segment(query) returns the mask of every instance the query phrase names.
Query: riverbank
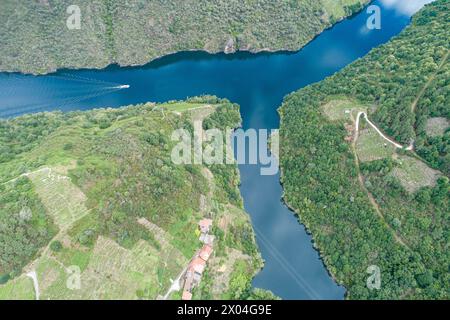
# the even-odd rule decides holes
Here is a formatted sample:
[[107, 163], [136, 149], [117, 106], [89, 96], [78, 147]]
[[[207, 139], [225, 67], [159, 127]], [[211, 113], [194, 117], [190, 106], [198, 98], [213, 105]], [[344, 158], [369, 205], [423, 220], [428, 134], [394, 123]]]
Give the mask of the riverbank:
[[[235, 0], [206, 1], [188, 2], [178, 0], [163, 2], [142, 2], [137, 4], [114, 1], [82, 1], [77, 5], [80, 13], [80, 29], [71, 30], [60, 22], [67, 20], [66, 8], [73, 3], [68, 0], [59, 1], [58, 3], [34, 2], [19, 5], [16, 1], [6, 0], [1, 4], [0, 19], [6, 22], [0, 33], [0, 38], [5, 39], [5, 45], [0, 46], [0, 70], [8, 72], [18, 72], [39, 75], [55, 72], [60, 69], [102, 69], [112, 64], [123, 66], [141, 66], [164, 56], [182, 51], [199, 50], [210, 53], [246, 51], [255, 53], [265, 51], [273, 52], [283, 50], [295, 51], [303, 47], [327, 28], [360, 10], [370, 0], [347, 0], [339, 2], [303, 0], [293, 3], [259, 0], [245, 3]], [[21, 18], [26, 13], [27, 19]]]
[[[409, 27], [393, 39], [329, 78], [295, 92], [286, 97], [280, 109], [281, 123], [280, 138], [283, 143], [281, 153], [282, 178], [286, 202], [295, 210], [313, 235], [328, 268], [338, 281], [347, 287], [347, 299], [447, 299], [446, 283], [447, 270], [442, 267], [447, 243], [444, 235], [448, 227], [445, 216], [448, 206], [448, 177], [443, 177], [448, 166], [446, 147], [432, 156], [437, 160], [425, 163], [413, 155], [413, 150], [425, 158], [430, 158], [429, 150], [434, 148], [433, 144], [440, 143], [445, 147], [445, 134], [439, 139], [434, 140], [428, 137], [423, 124], [431, 117], [445, 117], [448, 109], [445, 95], [439, 96], [448, 66], [447, 59], [450, 46], [446, 22], [448, 18], [448, 2], [437, 0], [416, 14]], [[376, 288], [367, 283], [374, 270], [380, 270], [382, 285]], [[363, 115], [366, 126], [360, 133], [359, 120]], [[417, 109], [410, 107], [417, 104]]]
[[[410, 22], [410, 16], [401, 14], [393, 7], [384, 7], [382, 2], [375, 1], [382, 8], [383, 29], [374, 31], [365, 30], [367, 15], [364, 11], [324, 32], [300, 51], [295, 53], [212, 55], [199, 52], [193, 52], [166, 57], [140, 68], [126, 68], [112, 67], [102, 70], [63, 70], [51, 75], [36, 77], [17, 74], [0, 74], [0, 84], [3, 89], [0, 93], [0, 117], [41, 111], [60, 110], [64, 112], [136, 104], [148, 101], [163, 102], [171, 100], [182, 100], [208, 92], [240, 104], [243, 129], [275, 129], [279, 127], [278, 107], [286, 94], [323, 79], [333, 74], [400, 32]], [[240, 167], [241, 184], [240, 189], [246, 210], [249, 214], [254, 228], [258, 230], [256, 237], [266, 267], [253, 279], [253, 286], [268, 289], [284, 299], [343, 299], [345, 290], [332, 281], [311, 243], [312, 239], [289, 209], [280, 202], [283, 193], [278, 176], [261, 177], [259, 166]], [[110, 92], [108, 88], [120, 84], [130, 84], [130, 89]], [[98, 96], [88, 98], [97, 92]]]
[[[237, 183], [238, 172], [235, 164], [219, 167], [174, 165], [171, 160], [171, 151], [176, 143], [170, 140], [171, 132], [200, 119], [221, 127], [236, 127], [240, 121], [239, 107], [225, 100], [212, 97], [197, 97], [186, 101], [156, 105], [151, 103], [114, 109], [101, 109], [63, 114], [56, 112], [26, 115], [8, 121], [0, 120], [0, 137], [6, 147], [19, 146], [6, 162], [3, 158], [0, 173], [2, 205], [0, 215], [9, 232], [2, 234], [3, 248], [0, 267], [1, 278], [10, 280], [0, 286], [0, 299], [24, 299], [33, 295], [27, 275], [32, 274], [37, 298], [48, 299], [154, 299], [165, 294], [168, 298], [177, 299], [182, 292], [168, 292], [172, 285], [170, 278], [175, 280], [204, 241], [206, 250], [214, 245], [214, 251], [199, 255], [209, 263], [202, 266], [204, 273], [194, 290], [190, 289], [195, 299], [247, 299], [252, 295], [251, 280], [263, 265], [248, 215], [243, 211]], [[19, 140], [7, 138], [13, 127], [29, 133]], [[20, 208], [22, 198], [36, 205], [26, 210]], [[26, 234], [19, 233], [22, 220], [30, 221]], [[51, 227], [42, 228], [44, 218], [56, 231], [49, 235]], [[256, 295], [267, 298], [273, 295], [257, 290]], [[208, 221], [207, 228], [199, 229], [198, 222]], [[79, 276], [78, 281], [73, 275], [76, 271]], [[48, 169], [38, 169], [44, 165]]]

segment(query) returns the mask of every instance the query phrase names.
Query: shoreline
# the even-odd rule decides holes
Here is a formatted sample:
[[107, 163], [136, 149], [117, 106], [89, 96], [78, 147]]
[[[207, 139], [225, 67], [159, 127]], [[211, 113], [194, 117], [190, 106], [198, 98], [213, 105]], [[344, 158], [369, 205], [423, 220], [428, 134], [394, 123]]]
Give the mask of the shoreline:
[[306, 232], [311, 238], [311, 243], [313, 248], [318, 254], [319, 258], [328, 274], [337, 285], [345, 289], [344, 300], [348, 300], [349, 292], [345, 284], [338, 280], [337, 278], [331, 271], [328, 267], [327, 260], [327, 256], [323, 252], [318, 245], [314, 235], [311, 231], [309, 226], [307, 222], [303, 221], [301, 216], [299, 212], [292, 206], [288, 202], [285, 196], [285, 191], [282, 179], [283, 177], [283, 169], [280, 165], [280, 178], [279, 182], [283, 192], [280, 200], [283, 204], [292, 214], [297, 220], [300, 225], [304, 226]]
[[312, 36], [311, 39], [302, 44], [298, 48], [292, 49], [282, 48], [274, 49], [270, 48], [248, 49], [243, 48], [235, 50], [231, 52], [226, 52], [226, 48], [217, 50], [197, 49], [185, 49], [161, 54], [142, 63], [129, 63], [125, 64], [115, 61], [110, 61], [106, 64], [79, 66], [61, 66], [41, 72], [28, 72], [23, 70], [5, 69], [0, 69], [0, 74], [18, 74], [34, 76], [40, 76], [51, 75], [63, 70], [73, 71], [92, 70], [100, 71], [115, 67], [120, 68], [133, 68], [144, 67], [161, 60], [179, 54], [197, 52], [212, 55], [220, 55], [224, 54], [231, 57], [238, 54], [248, 54], [253, 56], [263, 54], [295, 54], [300, 52], [308, 45], [325, 32], [330, 30], [343, 21], [350, 19], [357, 15], [367, 8], [374, 0], [368, 0], [367, 3], [363, 4], [361, 9], [347, 16], [343, 16], [327, 26]]

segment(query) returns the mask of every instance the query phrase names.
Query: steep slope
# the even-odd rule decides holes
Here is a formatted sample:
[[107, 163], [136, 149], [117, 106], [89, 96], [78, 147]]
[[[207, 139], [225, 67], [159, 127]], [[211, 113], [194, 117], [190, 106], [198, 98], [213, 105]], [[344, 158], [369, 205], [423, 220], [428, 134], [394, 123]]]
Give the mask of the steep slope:
[[[191, 259], [202, 246], [199, 237], [198, 224], [201, 219], [209, 218], [213, 219], [214, 252], [201, 283], [193, 292], [195, 298], [247, 298], [252, 295], [251, 280], [262, 264], [248, 215], [244, 212], [238, 188], [239, 174], [235, 165], [206, 166], [202, 165], [177, 165], [172, 162], [171, 152], [176, 142], [171, 140], [172, 131], [182, 128], [191, 131], [193, 118], [218, 128], [235, 127], [240, 123], [239, 107], [227, 101], [211, 97], [201, 97], [182, 102], [159, 105], [147, 104], [116, 109], [102, 109], [85, 112], [35, 114], [0, 121], [0, 138], [2, 149], [0, 172], [0, 237], [1, 241], [0, 262], [0, 299], [30, 298], [31, 279], [24, 275], [28, 272], [36, 272], [42, 299], [127, 299], [144, 298], [153, 299], [165, 295], [174, 279], [185, 269]], [[76, 270], [80, 275], [81, 286], [74, 290], [71, 276]], [[213, 289], [208, 284], [222, 282], [221, 287]], [[180, 292], [172, 292], [171, 298], [180, 298]]]
[[327, 27], [360, 9], [369, 0], [341, 0], [337, 2], [309, 0], [284, 1], [260, 0], [222, 0], [218, 1], [200, 0], [175, 0], [167, 1], [145, 0], [141, 1], [89, 0], [81, 0], [76, 3], [80, 9], [81, 17], [81, 30], [69, 30], [66, 26], [66, 21], [69, 17], [66, 11], [73, 2], [69, 0], [38, 0], [29, 1], [3, 0], [0, 4], [0, 21], [4, 22], [0, 31], [0, 71], [19, 71], [27, 73], [46, 73], [59, 68], [100, 68], [112, 63], [123, 65], [133, 65], [144, 64], [158, 57], [183, 50], [204, 50], [212, 52], [243, 50], [257, 51], [264, 50], [298, 50]]
[[[448, 54], [450, 47], [450, 5], [448, 1], [439, 0], [427, 6], [414, 17], [411, 26], [387, 44], [373, 50], [366, 56], [330, 78], [289, 95], [280, 109], [281, 123], [280, 131], [282, 179], [285, 190], [285, 199], [311, 231], [329, 269], [339, 282], [348, 287], [348, 299], [383, 299], [448, 298], [449, 238], [449, 170], [449, 138], [448, 123], [450, 99], [449, 94], [449, 71]], [[366, 283], [376, 284], [374, 270], [380, 270], [381, 288], [374, 288]], [[356, 119], [363, 112], [367, 112], [369, 121], [362, 119], [357, 130]], [[428, 136], [426, 123], [430, 121], [429, 126], [439, 126], [432, 136]], [[375, 126], [388, 140], [382, 138], [371, 125]], [[408, 151], [411, 140], [415, 149]]]

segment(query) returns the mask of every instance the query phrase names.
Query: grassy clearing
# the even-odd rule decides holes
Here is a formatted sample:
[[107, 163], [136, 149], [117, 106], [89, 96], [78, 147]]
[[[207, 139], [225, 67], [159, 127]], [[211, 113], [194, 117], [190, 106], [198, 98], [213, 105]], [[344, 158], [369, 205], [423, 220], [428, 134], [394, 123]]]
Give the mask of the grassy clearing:
[[186, 212], [181, 219], [176, 222], [170, 226], [168, 232], [171, 236], [171, 241], [172, 245], [180, 250], [187, 259], [191, 258], [200, 245], [196, 231], [198, 228], [197, 223], [202, 217], [199, 215], [192, 212]]
[[35, 268], [38, 280], [41, 296], [40, 298], [44, 300], [55, 298], [57, 296], [61, 297], [58, 299], [66, 299], [67, 297], [66, 291], [68, 291], [67, 286], [68, 275], [66, 272], [65, 266], [55, 259], [54, 259], [49, 256], [43, 256], [36, 261]]
[[69, 177], [61, 175], [51, 168], [31, 173], [29, 176], [35, 186], [36, 191], [47, 210], [49, 215], [52, 216], [56, 224], [63, 230], [88, 213], [88, 211], [85, 205], [86, 197], [71, 181]]
[[398, 159], [400, 165], [393, 169], [392, 174], [395, 177], [399, 179], [401, 184], [407, 191], [412, 193], [418, 190], [423, 187], [430, 186], [434, 186], [436, 182], [441, 175], [438, 171], [432, 169], [422, 162], [414, 158], [406, 156], [402, 156]]
[[23, 275], [18, 278], [13, 280], [2, 286], [0, 286], [0, 300], [34, 300], [35, 296], [33, 284], [32, 279], [24, 275]]
[[185, 112], [191, 116], [191, 121], [202, 121], [212, 114], [218, 106], [209, 104], [199, 103], [192, 103], [182, 102], [176, 101], [178, 102], [171, 102], [159, 105], [156, 110], [160, 110], [162, 109], [173, 112], [176, 114], [180, 115]]
[[173, 102], [175, 103], [167, 103], [159, 105], [157, 106], [166, 110], [178, 112], [188, 111], [188, 110], [205, 107], [209, 106], [204, 104], [198, 103], [197, 103], [177, 102]]
[[337, 98], [339, 99], [334, 99], [330, 101], [326, 104], [322, 106], [322, 110], [328, 119], [332, 121], [342, 120], [349, 121], [352, 119], [352, 115], [355, 118], [358, 112], [364, 111], [365, 112], [367, 111], [367, 107], [362, 106], [359, 104], [350, 100], [342, 98], [343, 99]]
[[224, 298], [224, 294], [223, 293], [228, 291], [231, 277], [232, 273], [233, 273], [236, 262], [241, 261], [251, 262], [251, 257], [242, 253], [238, 250], [232, 249], [228, 249], [225, 257], [215, 257], [211, 260], [210, 265], [210, 275], [212, 279], [211, 293], [213, 297], [217, 299]]
[[92, 256], [92, 250], [88, 250], [87, 248], [64, 247], [60, 252], [54, 254], [57, 259], [61, 263], [66, 266], [72, 266], [74, 265], [79, 267], [81, 271], [85, 271], [88, 266]]
[[[41, 299], [129, 299], [146, 298], [155, 299], [158, 294], [163, 294], [170, 284], [169, 279], [174, 278], [182, 269], [186, 262], [174, 248], [165, 247], [159, 252], [145, 241], [140, 241], [131, 249], [125, 249], [112, 240], [100, 236], [91, 252], [66, 248], [54, 257], [48, 256], [40, 258], [36, 267], [41, 288]], [[81, 273], [79, 290], [72, 290], [68, 288], [67, 284], [71, 276], [68, 270], [72, 265], [80, 268]]]
[[158, 259], [155, 251], [151, 246], [140, 243], [131, 250], [124, 249], [111, 240], [100, 236], [93, 250], [91, 260], [85, 271], [82, 273], [81, 284], [81, 290], [77, 294], [80, 298], [87, 299], [135, 299], [137, 289], [144, 289], [144, 286], [149, 285], [153, 287], [157, 287], [155, 280]]
[[431, 118], [427, 120], [426, 128], [426, 132], [428, 136], [432, 137], [443, 136], [444, 134], [450, 126], [450, 123], [448, 119], [441, 117], [434, 117], [436, 118]]
[[[154, 224], [145, 219], [140, 219], [139, 222], [141, 224], [150, 232], [152, 236], [159, 244], [158, 249], [159, 251], [169, 253], [172, 259], [179, 265], [183, 265], [191, 258], [194, 251], [188, 251], [187, 253], [180, 250], [172, 244], [178, 244], [173, 235]], [[184, 238], [190, 238], [191, 245], [185, 246], [181, 246], [181, 249], [185, 249], [187, 250], [192, 246], [192, 242], [198, 246], [198, 240], [195, 238], [194, 242], [192, 239], [195, 232], [191, 231], [193, 232], [188, 232], [188, 235]], [[189, 225], [190, 228], [196, 228], [197, 224], [193, 221]], [[177, 230], [179, 229], [173, 226], [172, 230]], [[196, 218], [192, 217], [192, 221]], [[178, 237], [178, 234], [174, 235]]]
[[368, 127], [360, 131], [358, 139], [356, 143], [356, 151], [359, 158], [361, 162], [365, 162], [389, 158], [395, 153], [395, 147], [382, 138], [372, 127], [368, 126]]
[[348, 12], [346, 8], [347, 7], [357, 4], [363, 4], [367, 3], [367, 1], [357, 0], [321, 0], [325, 10], [329, 16], [335, 18], [333, 19], [338, 19], [348, 14]]

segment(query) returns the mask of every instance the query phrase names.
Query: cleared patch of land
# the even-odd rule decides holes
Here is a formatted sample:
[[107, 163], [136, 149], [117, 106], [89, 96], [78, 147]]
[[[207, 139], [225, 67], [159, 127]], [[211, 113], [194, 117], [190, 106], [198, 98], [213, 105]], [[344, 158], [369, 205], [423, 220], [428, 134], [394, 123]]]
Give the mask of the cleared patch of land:
[[22, 275], [22, 276], [9, 282], [0, 288], [0, 300], [34, 300], [35, 298], [34, 289], [32, 279], [28, 278], [26, 275]]
[[210, 265], [210, 277], [213, 279], [212, 284], [213, 282], [211, 293], [214, 297], [219, 298], [221, 297], [223, 293], [228, 291], [230, 282], [230, 279], [235, 267], [236, 262], [241, 261], [251, 261], [251, 257], [242, 253], [241, 251], [233, 249], [228, 249], [225, 257], [215, 257], [211, 260]]
[[47, 169], [34, 172], [28, 175], [35, 186], [38, 195], [47, 209], [49, 214], [60, 228], [64, 229], [71, 225], [72, 223], [88, 213], [88, 209], [84, 205], [86, 198], [84, 194], [72, 183], [69, 177], [61, 175], [55, 170], [48, 168]]
[[397, 159], [399, 160], [399, 165], [393, 169], [392, 174], [394, 177], [398, 178], [403, 187], [409, 192], [413, 193], [423, 187], [430, 186], [434, 186], [436, 182], [441, 175], [439, 172], [430, 168], [424, 163], [414, 158], [406, 156], [401, 156]]
[[[130, 299], [145, 298], [154, 299], [170, 286], [170, 279], [176, 276], [186, 262], [176, 249], [169, 246], [165, 246], [158, 250], [145, 241], [139, 241], [132, 249], [125, 249], [112, 240], [103, 237], [99, 237], [92, 251], [85, 251], [69, 249], [61, 254], [49, 254], [40, 258], [35, 265], [38, 276], [42, 299]], [[31, 284], [21, 295], [25, 300], [33, 289]], [[76, 281], [76, 274], [80, 270], [79, 288]], [[10, 294], [2, 288], [5, 295]]]
[[391, 157], [395, 151], [395, 147], [386, 141], [372, 128], [372, 127], [368, 126], [360, 132], [358, 139], [356, 143], [356, 151], [359, 159], [362, 162], [372, 161]]
[[450, 126], [450, 122], [448, 119], [441, 117], [434, 117], [436, 118], [431, 118], [427, 120], [426, 128], [426, 132], [428, 136], [433, 137], [442, 136]]
[[[353, 0], [321, 0], [322, 3], [326, 12], [327, 12], [328, 16], [335, 19], [338, 19], [348, 14], [348, 7], [353, 5], [358, 4], [358, 2]], [[361, 3], [365, 3], [365, 1], [358, 1]]]
[[342, 120], [346, 120], [348, 121], [352, 120], [352, 116], [355, 118], [358, 112], [366, 112], [368, 108], [360, 104], [347, 99], [334, 99], [322, 106], [322, 110], [327, 117], [332, 121]]
[[181, 112], [199, 108], [206, 107], [207, 105], [200, 103], [194, 103], [180, 102], [176, 101], [178, 102], [167, 103], [159, 105], [157, 107], [165, 110], [172, 111], [176, 111]]

